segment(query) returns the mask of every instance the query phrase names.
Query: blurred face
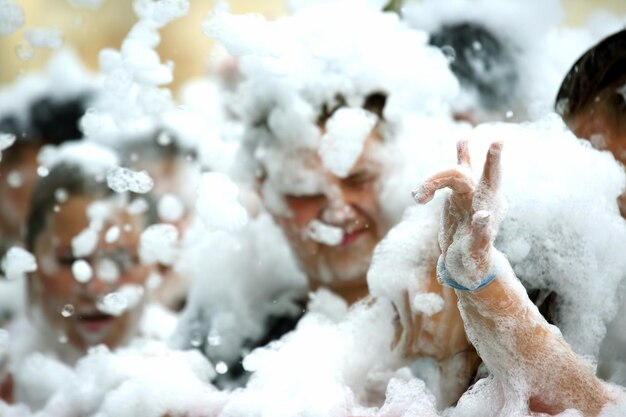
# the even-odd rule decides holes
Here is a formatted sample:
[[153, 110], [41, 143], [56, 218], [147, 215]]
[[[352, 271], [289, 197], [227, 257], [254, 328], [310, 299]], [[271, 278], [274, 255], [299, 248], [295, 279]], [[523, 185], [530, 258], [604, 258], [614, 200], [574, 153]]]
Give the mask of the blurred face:
[[[567, 121], [568, 126], [578, 137], [589, 140], [594, 148], [601, 150], [609, 150], [617, 160], [626, 165], [626, 131], [623, 126], [626, 126], [626, 122], [615, 119], [619, 117], [626, 117], [626, 111], [622, 108], [623, 115], [616, 114], [610, 109], [614, 100], [618, 99], [623, 101], [625, 99], [614, 96], [621, 93], [615, 91], [626, 83], [626, 77], [603, 90], [595, 101]], [[619, 197], [618, 202], [622, 216], [626, 219], [626, 192]]]
[[297, 185], [292, 189], [278, 194], [286, 205], [286, 213], [273, 215], [287, 238], [302, 268], [307, 275], [312, 287], [324, 286], [333, 289], [359, 284], [364, 284], [374, 247], [388, 230], [390, 226], [384, 221], [376, 188], [382, 169], [377, 150], [383, 145], [373, 132], [366, 140], [362, 153], [348, 174], [343, 178], [336, 176], [325, 168], [316, 150], [305, 150], [291, 161], [316, 178], [315, 185], [299, 191]]
[[[142, 289], [151, 270], [139, 262], [138, 251], [139, 238], [144, 226], [143, 219], [125, 211], [124, 206], [107, 200], [99, 200], [111, 204], [110, 211], [98, 235], [95, 249], [90, 255], [80, 259], [73, 255], [71, 240], [90, 226], [86, 212], [94, 200], [83, 196], [71, 196], [60, 208], [59, 212], [50, 212], [46, 226], [35, 242], [35, 255], [39, 269], [31, 278], [29, 284], [29, 294], [32, 306], [36, 306], [52, 329], [58, 330], [59, 337], [67, 338], [67, 342], [82, 352], [91, 346], [102, 343], [111, 348], [118, 346], [135, 333], [142, 308], [141, 300], [133, 306], [132, 300], [127, 309], [112, 310], [120, 301], [113, 292], [125, 288]], [[119, 227], [119, 237], [111, 240], [111, 233], [105, 238], [106, 232], [112, 227]], [[91, 266], [92, 279], [86, 280], [85, 265]], [[82, 268], [77, 268], [75, 261], [80, 261]]]
[[19, 144], [9, 148], [4, 152], [3, 159], [0, 163], [0, 214], [0, 233], [6, 238], [19, 239], [21, 231], [26, 219], [31, 194], [37, 179], [37, 156], [40, 146], [33, 144]]

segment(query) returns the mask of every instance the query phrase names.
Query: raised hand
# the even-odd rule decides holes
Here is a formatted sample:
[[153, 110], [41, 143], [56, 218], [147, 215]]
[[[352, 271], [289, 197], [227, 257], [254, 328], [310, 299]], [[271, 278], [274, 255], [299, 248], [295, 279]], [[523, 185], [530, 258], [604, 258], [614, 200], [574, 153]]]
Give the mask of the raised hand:
[[438, 190], [449, 187], [453, 192], [446, 198], [439, 236], [439, 243], [442, 254], [438, 267], [439, 278], [454, 288], [474, 290], [486, 284], [493, 278], [498, 256], [493, 244], [500, 223], [506, 211], [504, 202], [499, 198], [499, 193], [501, 174], [500, 159], [502, 147], [502, 142], [493, 142], [489, 149], [481, 178], [477, 185], [473, 178], [467, 140], [460, 140], [457, 145], [458, 165], [452, 168], [436, 174], [427, 179], [413, 194], [418, 203], [424, 204], [430, 201]]

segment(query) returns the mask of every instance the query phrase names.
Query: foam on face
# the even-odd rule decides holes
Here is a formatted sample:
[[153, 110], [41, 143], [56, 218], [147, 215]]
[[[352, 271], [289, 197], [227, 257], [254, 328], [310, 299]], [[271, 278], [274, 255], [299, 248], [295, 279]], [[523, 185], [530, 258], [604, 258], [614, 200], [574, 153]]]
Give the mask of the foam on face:
[[329, 171], [341, 178], [346, 177], [358, 159], [363, 149], [363, 146], [367, 137], [376, 123], [377, 117], [373, 114], [363, 109], [341, 108], [335, 112], [327, 122], [325, 134], [322, 136], [319, 151], [323, 164]]

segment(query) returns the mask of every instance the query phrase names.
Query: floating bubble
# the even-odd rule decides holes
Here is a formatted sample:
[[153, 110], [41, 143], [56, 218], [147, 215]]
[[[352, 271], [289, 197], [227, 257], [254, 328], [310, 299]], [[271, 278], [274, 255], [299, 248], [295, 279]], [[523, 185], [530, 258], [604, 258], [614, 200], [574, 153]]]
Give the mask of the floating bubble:
[[129, 191], [136, 193], [143, 194], [148, 192], [154, 187], [154, 182], [147, 172], [146, 170], [137, 172], [127, 168], [121, 167], [117, 167], [110, 172], [107, 176], [107, 183], [110, 188], [116, 192], [121, 193]]
[[37, 173], [39, 177], [47, 177], [49, 174], [49, 170], [47, 167], [43, 166], [39, 166], [37, 169]]
[[111, 226], [107, 231], [105, 235], [105, 242], [108, 243], [112, 243], [116, 242], [119, 238], [121, 233], [120, 228], [117, 226]]
[[76, 281], [83, 284], [88, 283], [92, 279], [93, 273], [92, 269], [88, 262], [82, 259], [74, 261], [71, 268], [74, 277]]
[[211, 346], [218, 346], [222, 343], [222, 339], [220, 335], [216, 334], [209, 334], [208, 338], [207, 336], [207, 341], [210, 347]]
[[158, 212], [159, 218], [167, 222], [176, 222], [182, 218], [185, 210], [184, 206], [180, 199], [176, 196], [172, 194], [164, 194], [159, 200], [157, 208]]
[[17, 137], [13, 134], [7, 133], [0, 133], [0, 151], [2, 151], [8, 148], [14, 144]]
[[201, 346], [202, 344], [202, 336], [201, 332], [196, 330], [191, 332], [189, 342], [191, 346], [197, 348]]
[[162, 146], [166, 146], [171, 145], [173, 141], [170, 135], [166, 132], [162, 132], [158, 135], [157, 142], [158, 144]]
[[219, 362], [217, 362], [215, 366], [215, 370], [218, 374], [222, 375], [227, 373], [229, 368], [228, 367], [228, 366], [225, 362], [221, 361]]
[[59, 188], [55, 190], [55, 198], [58, 203], [64, 203], [68, 201], [69, 195], [67, 191], [63, 188]]
[[75, 310], [74, 306], [71, 304], [65, 304], [61, 310], [61, 315], [66, 318], [70, 317], [74, 314]]
[[119, 316], [128, 310], [133, 308], [137, 305], [144, 295], [144, 291], [142, 287], [138, 285], [129, 284], [123, 286], [116, 291], [109, 293], [99, 300], [96, 306], [101, 313], [109, 314], [115, 316]]
[[20, 60], [24, 61], [28, 61], [32, 59], [34, 57], [35, 53], [34, 49], [29, 44], [25, 43], [21, 43], [17, 45], [16, 44], [15, 51], [16, 55]]
[[16, 170], [11, 170], [7, 176], [7, 182], [10, 188], [18, 188], [22, 187], [23, 183], [24, 183], [23, 176], [20, 172]]

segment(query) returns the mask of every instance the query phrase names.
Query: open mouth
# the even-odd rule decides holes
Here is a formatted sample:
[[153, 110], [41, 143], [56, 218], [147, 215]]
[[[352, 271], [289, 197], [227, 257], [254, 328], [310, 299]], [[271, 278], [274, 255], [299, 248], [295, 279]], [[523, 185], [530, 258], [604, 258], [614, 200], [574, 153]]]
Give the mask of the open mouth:
[[367, 228], [363, 228], [356, 230], [348, 232], [348, 231], [344, 232], [343, 238], [341, 242], [341, 246], [345, 246], [350, 244], [354, 242], [355, 241], [367, 231]]
[[80, 313], [77, 317], [78, 322], [81, 327], [87, 331], [95, 333], [103, 330], [112, 323], [115, 317], [111, 315], [98, 312], [91, 312], [87, 313]]

